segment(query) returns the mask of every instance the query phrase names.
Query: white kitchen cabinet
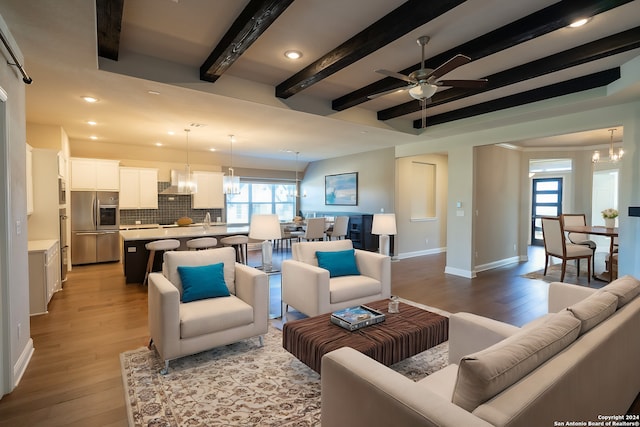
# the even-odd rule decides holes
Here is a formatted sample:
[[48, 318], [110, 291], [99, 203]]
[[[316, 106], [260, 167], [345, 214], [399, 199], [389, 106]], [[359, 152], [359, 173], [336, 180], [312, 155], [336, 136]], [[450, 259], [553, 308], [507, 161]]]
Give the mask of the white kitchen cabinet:
[[119, 205], [120, 209], [158, 209], [158, 170], [151, 168], [142, 168], [120, 167], [120, 183], [121, 185], [119, 197]]
[[30, 240], [28, 244], [29, 276], [29, 290], [30, 312], [31, 315], [48, 313], [48, 305], [54, 293], [62, 289], [60, 273], [60, 253], [58, 240]]
[[119, 191], [120, 186], [119, 161], [99, 159], [77, 158], [70, 158], [71, 174], [71, 190], [78, 191]]
[[192, 195], [192, 208], [197, 209], [224, 208], [225, 198], [223, 191], [223, 172], [214, 172], [196, 171], [192, 173], [197, 184], [197, 192]]
[[34, 210], [34, 204], [33, 171], [33, 160], [32, 147], [27, 144], [26, 147], [26, 171], [27, 211], [27, 215], [31, 215]]

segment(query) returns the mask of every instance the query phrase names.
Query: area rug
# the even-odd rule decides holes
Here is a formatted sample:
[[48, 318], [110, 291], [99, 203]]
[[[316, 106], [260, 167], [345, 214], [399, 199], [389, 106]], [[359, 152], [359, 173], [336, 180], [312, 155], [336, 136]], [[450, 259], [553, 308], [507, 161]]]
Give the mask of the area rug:
[[[262, 348], [255, 338], [172, 361], [169, 374], [163, 376], [158, 373], [163, 365], [155, 351], [143, 348], [122, 353], [120, 357], [129, 422], [131, 426], [289, 426], [320, 426], [320, 376], [282, 348], [282, 332], [271, 325]], [[448, 341], [396, 364], [390, 368], [415, 381], [447, 366]]]
[[[548, 267], [546, 275], [544, 275], [544, 268], [536, 271], [525, 274], [521, 277], [532, 279], [542, 280], [546, 282], [560, 282], [562, 264], [553, 264]], [[574, 263], [567, 264], [564, 281], [573, 283], [577, 281], [577, 269]], [[586, 261], [581, 262], [580, 278], [586, 278], [588, 274], [587, 270]]]

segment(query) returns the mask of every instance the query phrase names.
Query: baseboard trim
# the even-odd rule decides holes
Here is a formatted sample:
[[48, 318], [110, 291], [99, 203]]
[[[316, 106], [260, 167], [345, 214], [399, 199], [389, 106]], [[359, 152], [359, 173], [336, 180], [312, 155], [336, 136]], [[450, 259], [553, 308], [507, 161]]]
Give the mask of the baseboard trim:
[[474, 270], [465, 270], [447, 266], [445, 268], [445, 274], [449, 274], [458, 276], [466, 278], [475, 278], [476, 276], [476, 271]]
[[520, 262], [522, 258], [519, 256], [515, 256], [513, 257], [504, 259], [485, 264], [475, 266], [475, 271], [480, 272], [493, 269]]
[[13, 390], [17, 387], [28, 366], [34, 352], [33, 339], [31, 337], [28, 341], [16, 364], [13, 369]]
[[419, 251], [401, 253], [396, 256], [394, 256], [394, 258], [401, 259], [406, 259], [420, 256], [437, 254], [439, 253], [446, 252], [446, 247], [442, 247], [444, 248], [437, 248]]

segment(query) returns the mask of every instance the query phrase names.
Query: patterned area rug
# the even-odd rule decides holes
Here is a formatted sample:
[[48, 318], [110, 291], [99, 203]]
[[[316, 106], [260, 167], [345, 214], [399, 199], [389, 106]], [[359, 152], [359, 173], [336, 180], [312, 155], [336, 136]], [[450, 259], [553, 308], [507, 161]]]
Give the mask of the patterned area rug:
[[[172, 361], [169, 374], [164, 377], [157, 372], [164, 366], [155, 352], [144, 348], [125, 352], [120, 355], [129, 421], [131, 426], [314, 426], [320, 426], [320, 376], [282, 348], [282, 332], [271, 325], [262, 348], [255, 338]], [[420, 354], [393, 365], [392, 369], [416, 381], [446, 366], [448, 353], [448, 341]]]
[[[544, 274], [544, 268], [530, 273], [524, 274], [522, 277], [541, 280], [551, 283], [552, 282], [559, 282], [561, 275], [561, 264], [553, 264], [548, 267], [546, 277]], [[568, 263], [566, 269], [564, 282], [575, 283], [577, 282], [577, 269], [574, 263]], [[587, 271], [586, 260], [581, 262], [580, 278], [586, 278], [588, 274]]]

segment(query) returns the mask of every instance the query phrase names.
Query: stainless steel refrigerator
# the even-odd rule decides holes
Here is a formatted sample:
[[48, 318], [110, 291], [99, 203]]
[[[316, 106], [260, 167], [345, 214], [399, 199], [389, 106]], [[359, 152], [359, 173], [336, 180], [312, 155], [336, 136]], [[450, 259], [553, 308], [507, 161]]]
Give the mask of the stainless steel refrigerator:
[[118, 192], [88, 191], [71, 191], [71, 239], [72, 265], [115, 261], [119, 261], [120, 257], [119, 242], [119, 217]]

